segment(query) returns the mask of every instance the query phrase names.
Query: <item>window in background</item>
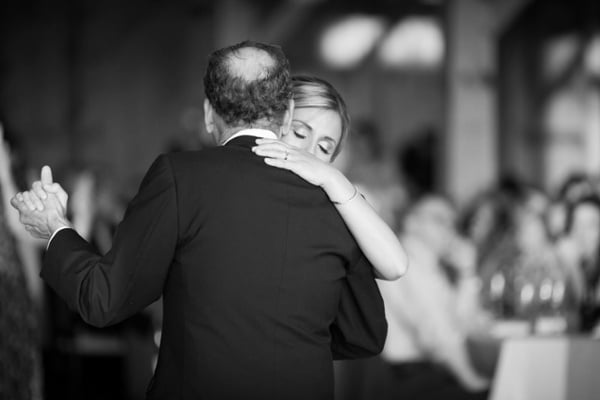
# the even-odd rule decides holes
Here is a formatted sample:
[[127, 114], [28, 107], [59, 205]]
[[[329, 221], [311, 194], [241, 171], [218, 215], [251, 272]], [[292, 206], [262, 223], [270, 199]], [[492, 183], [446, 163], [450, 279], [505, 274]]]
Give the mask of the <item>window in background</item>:
[[445, 44], [442, 30], [439, 23], [436, 19], [423, 17], [411, 17], [398, 22], [389, 32], [379, 47], [377, 55], [380, 62], [384, 67], [401, 68], [426, 69], [435, 69], [441, 66], [443, 61]]
[[375, 16], [361, 15], [350, 15], [335, 23], [325, 30], [320, 42], [320, 53], [326, 64], [333, 68], [340, 69], [350, 69], [355, 67], [369, 55], [384, 32], [385, 30], [385, 23], [383, 19]]
[[558, 186], [570, 173], [581, 172], [594, 175], [600, 173], [600, 91], [596, 82], [600, 73], [600, 36], [596, 35], [589, 40], [584, 40], [581, 36], [574, 33], [569, 33], [548, 41], [543, 54], [544, 76], [547, 86], [551, 88], [550, 95], [546, 100], [544, 107], [543, 124], [547, 137], [547, 142], [545, 162], [547, 184], [551, 187]]

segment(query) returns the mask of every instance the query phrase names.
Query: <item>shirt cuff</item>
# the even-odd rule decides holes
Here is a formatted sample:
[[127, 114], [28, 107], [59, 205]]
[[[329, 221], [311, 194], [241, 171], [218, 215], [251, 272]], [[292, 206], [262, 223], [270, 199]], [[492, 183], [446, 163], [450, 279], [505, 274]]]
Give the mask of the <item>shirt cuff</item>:
[[47, 243], [46, 250], [49, 248], [50, 244], [53, 239], [57, 234], [59, 232], [62, 230], [67, 229], [72, 229], [72, 228], [68, 226], [64, 226], [55, 230], [54, 232], [49, 239]]

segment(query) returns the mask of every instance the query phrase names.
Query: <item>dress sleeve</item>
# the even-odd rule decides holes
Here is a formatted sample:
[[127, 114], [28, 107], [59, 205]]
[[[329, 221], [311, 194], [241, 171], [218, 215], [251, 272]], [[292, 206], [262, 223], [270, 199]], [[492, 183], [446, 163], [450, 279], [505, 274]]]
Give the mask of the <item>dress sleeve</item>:
[[54, 238], [45, 254], [41, 277], [66, 301], [70, 308], [78, 312], [85, 321], [95, 326], [105, 326], [117, 323], [141, 310], [160, 297], [176, 246], [178, 233], [176, 187], [169, 159], [163, 155], [154, 162], [145, 176], [137, 194], [128, 206], [124, 218], [118, 227], [111, 248], [103, 257], [94, 248], [72, 229], [61, 230]]

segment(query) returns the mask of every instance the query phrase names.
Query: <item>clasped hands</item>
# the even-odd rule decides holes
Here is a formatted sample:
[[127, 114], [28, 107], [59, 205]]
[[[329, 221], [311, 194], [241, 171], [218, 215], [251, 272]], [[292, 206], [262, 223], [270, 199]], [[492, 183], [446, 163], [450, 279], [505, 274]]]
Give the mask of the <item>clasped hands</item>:
[[62, 228], [72, 226], [66, 217], [68, 196], [59, 183], [53, 182], [51, 167], [44, 166], [41, 171], [40, 180], [33, 183], [31, 189], [27, 191], [17, 193], [11, 200], [11, 205], [18, 210], [21, 222], [29, 233], [34, 237], [44, 239], [50, 239], [53, 233]]

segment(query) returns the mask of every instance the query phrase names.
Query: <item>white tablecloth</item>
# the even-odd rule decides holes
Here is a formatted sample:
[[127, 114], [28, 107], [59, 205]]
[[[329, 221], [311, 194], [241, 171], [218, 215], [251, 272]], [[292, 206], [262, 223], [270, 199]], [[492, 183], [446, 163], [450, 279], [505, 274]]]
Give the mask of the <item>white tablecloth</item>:
[[489, 400], [600, 400], [600, 341], [582, 337], [538, 337], [534, 336], [520, 339], [508, 339], [503, 343]]

